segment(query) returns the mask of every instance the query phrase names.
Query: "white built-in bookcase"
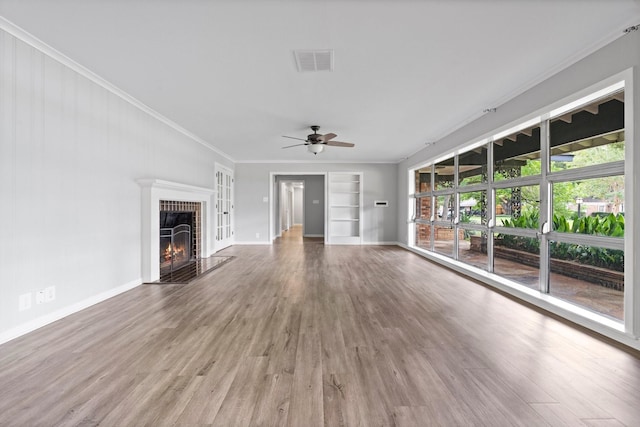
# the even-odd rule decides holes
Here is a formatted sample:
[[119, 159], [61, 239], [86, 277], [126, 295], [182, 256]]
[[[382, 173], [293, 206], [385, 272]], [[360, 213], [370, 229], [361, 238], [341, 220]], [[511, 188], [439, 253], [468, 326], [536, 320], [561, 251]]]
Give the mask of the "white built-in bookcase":
[[328, 240], [330, 244], [361, 244], [363, 231], [362, 214], [363, 207], [362, 176], [362, 172], [331, 172], [329, 175], [329, 184], [328, 188], [329, 202], [328, 214], [329, 236]]

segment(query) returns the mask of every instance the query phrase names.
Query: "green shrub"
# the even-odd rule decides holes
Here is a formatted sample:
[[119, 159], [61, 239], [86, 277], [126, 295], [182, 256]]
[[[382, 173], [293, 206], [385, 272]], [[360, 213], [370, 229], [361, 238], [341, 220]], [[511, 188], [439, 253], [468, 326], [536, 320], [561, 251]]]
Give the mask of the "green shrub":
[[[624, 251], [567, 243], [555, 243], [550, 246], [550, 258], [574, 261], [584, 264], [620, 271], [624, 271]], [[598, 215], [576, 218], [571, 223], [565, 216], [553, 214], [553, 231], [616, 237], [624, 237], [624, 215], [611, 213], [605, 216]], [[539, 255], [539, 240], [526, 237], [499, 234], [495, 244]], [[502, 220], [503, 226], [507, 227], [539, 229], [539, 215], [535, 212], [528, 212], [522, 214], [519, 218]]]

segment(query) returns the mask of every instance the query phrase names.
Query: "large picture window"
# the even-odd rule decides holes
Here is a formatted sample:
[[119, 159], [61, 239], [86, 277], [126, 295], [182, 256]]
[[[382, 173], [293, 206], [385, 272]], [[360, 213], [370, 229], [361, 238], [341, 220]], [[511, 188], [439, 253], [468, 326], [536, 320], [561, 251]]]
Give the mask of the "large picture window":
[[513, 283], [588, 311], [611, 321], [622, 323], [624, 319], [624, 277], [625, 181], [625, 106], [623, 82], [575, 101], [483, 140], [488, 142], [471, 143], [468, 151], [461, 151], [414, 170], [415, 190], [411, 195], [415, 208], [412, 225], [415, 235], [415, 247], [468, 265], [470, 269], [480, 269]]

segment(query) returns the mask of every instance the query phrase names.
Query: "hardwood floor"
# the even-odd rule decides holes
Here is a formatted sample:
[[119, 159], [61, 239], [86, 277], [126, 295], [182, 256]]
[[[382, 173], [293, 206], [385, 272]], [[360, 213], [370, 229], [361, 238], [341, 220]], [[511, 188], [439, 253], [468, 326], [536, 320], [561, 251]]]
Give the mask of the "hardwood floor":
[[233, 246], [218, 254], [236, 256], [235, 261], [186, 285], [144, 285], [15, 340], [0, 346], [0, 426], [193, 426], [197, 425], [386, 426], [485, 425], [489, 426], [586, 425], [640, 425], [640, 362], [637, 353], [624, 351], [399, 248], [370, 246], [329, 246], [299, 242], [269, 246]]

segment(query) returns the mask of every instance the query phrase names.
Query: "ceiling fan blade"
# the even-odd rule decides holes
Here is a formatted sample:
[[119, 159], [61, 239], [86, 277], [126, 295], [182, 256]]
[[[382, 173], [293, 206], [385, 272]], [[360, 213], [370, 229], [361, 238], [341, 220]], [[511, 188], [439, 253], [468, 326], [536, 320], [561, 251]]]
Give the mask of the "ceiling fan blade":
[[299, 140], [307, 142], [307, 140], [305, 139], [294, 137], [288, 136], [284, 136], [284, 135], [281, 137], [287, 138]]
[[337, 135], [333, 133], [330, 133], [323, 135], [319, 138], [321, 141], [325, 141], [325, 142], [330, 140], [336, 137]]
[[334, 141], [329, 141], [324, 143], [324, 144], [329, 146], [348, 147], [354, 147], [355, 145], [356, 144], [346, 142]]
[[302, 144], [296, 144], [288, 146], [282, 147], [282, 149], [284, 149], [298, 146], [309, 145], [308, 143], [304, 143]]

